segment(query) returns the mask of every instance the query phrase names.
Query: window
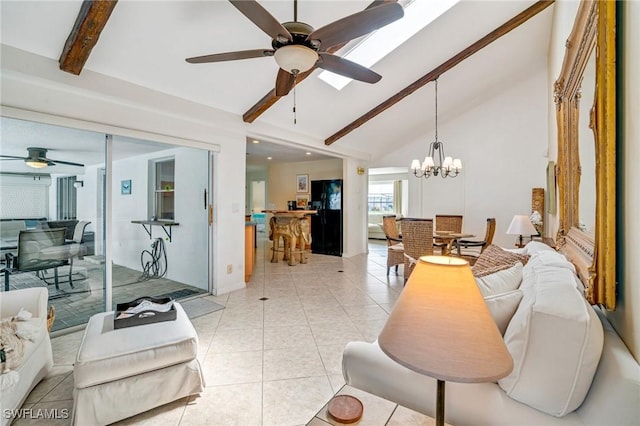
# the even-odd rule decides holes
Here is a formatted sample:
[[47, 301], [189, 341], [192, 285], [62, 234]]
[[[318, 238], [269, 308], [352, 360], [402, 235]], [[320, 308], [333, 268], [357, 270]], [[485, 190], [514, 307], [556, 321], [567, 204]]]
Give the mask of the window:
[[394, 204], [394, 187], [393, 182], [377, 182], [373, 183], [370, 183], [369, 187], [368, 204], [368, 212], [378, 212], [391, 214], [395, 213]]
[[368, 204], [368, 213], [405, 215], [408, 209], [408, 180], [396, 180], [370, 181], [369, 185]]
[[154, 189], [153, 193], [154, 199], [152, 204], [153, 208], [153, 216], [157, 220], [175, 220], [174, 208], [175, 170], [175, 158], [154, 161], [152, 170], [153, 174]]
[[73, 185], [76, 180], [76, 176], [70, 176], [66, 177], [57, 177], [57, 207], [56, 215], [58, 220], [71, 220], [76, 219], [77, 201], [77, 194], [76, 189]]
[[[384, 57], [393, 51], [414, 35], [455, 5], [460, 0], [410, 0], [399, 2], [404, 5], [405, 11], [404, 17], [369, 34], [362, 39], [354, 40], [342, 48], [340, 56], [355, 62], [366, 67], [371, 67]], [[323, 71], [317, 76], [338, 90], [346, 86], [352, 79], [327, 71]]]

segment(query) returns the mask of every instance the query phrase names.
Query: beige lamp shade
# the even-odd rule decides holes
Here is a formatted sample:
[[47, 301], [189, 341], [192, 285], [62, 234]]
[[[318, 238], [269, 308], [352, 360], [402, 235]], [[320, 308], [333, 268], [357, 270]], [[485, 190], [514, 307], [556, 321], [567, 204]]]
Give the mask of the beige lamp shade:
[[515, 215], [512, 220], [507, 230], [507, 234], [512, 235], [537, 235], [538, 232], [533, 225], [528, 215]]

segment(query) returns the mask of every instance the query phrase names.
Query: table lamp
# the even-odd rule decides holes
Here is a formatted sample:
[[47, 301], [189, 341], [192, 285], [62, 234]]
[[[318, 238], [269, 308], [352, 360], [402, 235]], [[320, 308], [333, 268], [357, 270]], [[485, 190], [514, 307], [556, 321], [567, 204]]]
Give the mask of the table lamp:
[[523, 247], [523, 235], [537, 235], [538, 232], [533, 225], [530, 219], [527, 215], [515, 215], [512, 220], [507, 230], [507, 234], [512, 235], [519, 235], [517, 247]]
[[414, 371], [437, 379], [436, 425], [444, 425], [444, 415], [445, 381], [470, 383], [495, 381], [509, 374], [513, 367], [513, 361], [478, 288], [468, 263], [464, 259], [442, 256], [422, 256], [417, 264], [393, 309], [378, 339], [379, 346], [385, 354], [398, 363]]

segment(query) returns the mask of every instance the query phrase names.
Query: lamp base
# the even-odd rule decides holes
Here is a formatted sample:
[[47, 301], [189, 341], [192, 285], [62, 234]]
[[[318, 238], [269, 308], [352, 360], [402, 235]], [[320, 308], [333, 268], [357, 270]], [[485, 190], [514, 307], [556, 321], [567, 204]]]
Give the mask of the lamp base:
[[329, 415], [336, 420], [341, 423], [347, 424], [354, 423], [361, 419], [363, 412], [363, 405], [360, 400], [350, 395], [337, 395], [329, 401], [327, 409]]

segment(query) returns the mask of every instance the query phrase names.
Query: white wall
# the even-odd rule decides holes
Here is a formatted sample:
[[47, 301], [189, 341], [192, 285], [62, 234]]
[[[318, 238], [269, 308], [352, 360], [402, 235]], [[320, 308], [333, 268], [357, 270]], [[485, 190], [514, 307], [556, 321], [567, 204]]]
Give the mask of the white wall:
[[330, 160], [322, 160], [287, 163], [277, 163], [270, 165], [268, 173], [267, 206], [274, 204], [275, 209], [287, 210], [287, 200], [295, 200], [297, 195], [305, 195], [305, 194], [296, 192], [296, 175], [306, 174], [309, 175], [309, 191], [306, 195], [310, 197], [311, 181], [315, 180], [336, 179], [343, 179], [343, 160], [339, 159], [334, 159]]
[[349, 257], [368, 252], [367, 230], [368, 190], [368, 181], [367, 174], [357, 175], [357, 168], [367, 166], [360, 161], [349, 158], [343, 160], [343, 225], [344, 229], [343, 248], [343, 257]]
[[[484, 237], [487, 217], [495, 217], [497, 222], [494, 243], [506, 247], [513, 247], [516, 237], [505, 233], [514, 214], [529, 214], [531, 207], [531, 192], [533, 187], [546, 187], [547, 145], [547, 87], [549, 83], [544, 66], [520, 80], [501, 89], [495, 96], [445, 121], [439, 118], [439, 138], [444, 144], [446, 154], [461, 157], [464, 171], [458, 177], [443, 179], [439, 176], [419, 179], [409, 174], [409, 217], [433, 217], [437, 214], [460, 214], [464, 215], [463, 230], [474, 234], [479, 238]], [[431, 131], [414, 142], [390, 154], [385, 158], [377, 159], [375, 164], [402, 165], [409, 166], [413, 158], [424, 158], [434, 135]]]

